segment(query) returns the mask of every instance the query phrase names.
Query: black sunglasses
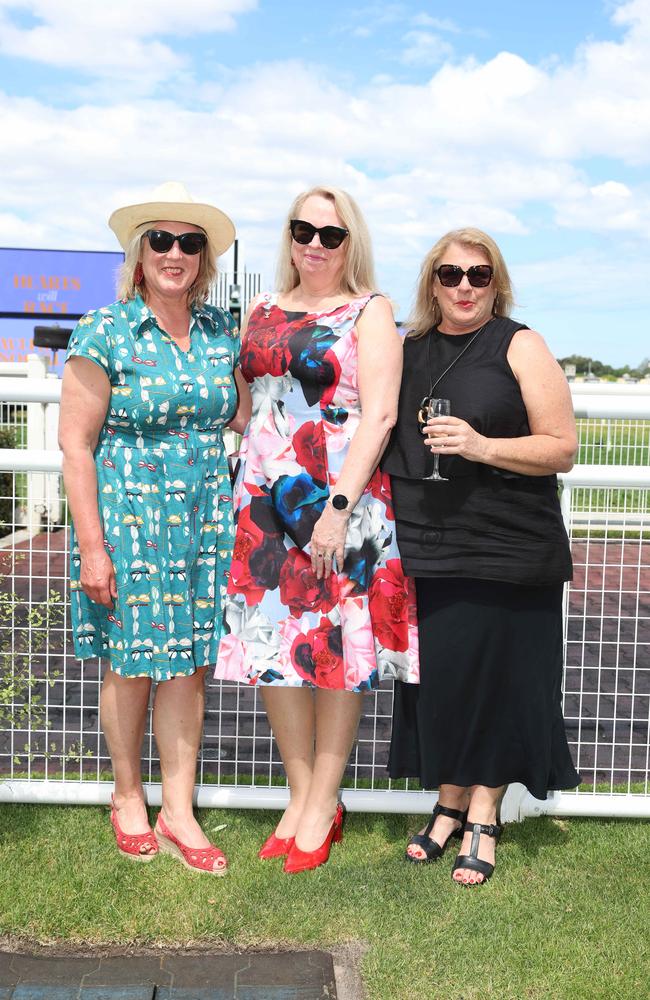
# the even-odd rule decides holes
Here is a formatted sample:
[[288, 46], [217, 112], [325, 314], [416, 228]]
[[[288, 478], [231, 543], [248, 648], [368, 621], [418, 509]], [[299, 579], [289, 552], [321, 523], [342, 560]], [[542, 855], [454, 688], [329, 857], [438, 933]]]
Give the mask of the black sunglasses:
[[349, 234], [347, 229], [331, 225], [318, 228], [307, 222], [293, 218], [290, 222], [291, 235], [296, 242], [302, 245], [307, 245], [311, 243], [315, 235], [318, 234], [322, 247], [329, 249], [334, 249], [338, 248]]
[[466, 275], [469, 282], [472, 287], [487, 287], [491, 282], [493, 275], [493, 268], [489, 265], [474, 265], [465, 271], [457, 265], [444, 264], [439, 266], [436, 270], [440, 283], [445, 287], [457, 287], [461, 282], [463, 277]]
[[153, 229], [145, 232], [152, 250], [157, 253], [165, 253], [169, 251], [177, 240], [182, 253], [188, 255], [196, 255], [203, 249], [207, 242], [207, 237], [204, 233], [188, 232], [177, 235], [167, 231]]

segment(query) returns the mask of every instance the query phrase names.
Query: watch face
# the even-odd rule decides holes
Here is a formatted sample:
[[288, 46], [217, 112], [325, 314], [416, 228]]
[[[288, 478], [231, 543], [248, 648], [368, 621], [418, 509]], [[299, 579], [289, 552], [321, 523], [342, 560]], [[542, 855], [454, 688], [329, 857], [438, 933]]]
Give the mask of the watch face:
[[346, 496], [342, 494], [336, 494], [332, 499], [332, 505], [335, 509], [342, 510], [347, 508], [348, 504], [348, 500]]

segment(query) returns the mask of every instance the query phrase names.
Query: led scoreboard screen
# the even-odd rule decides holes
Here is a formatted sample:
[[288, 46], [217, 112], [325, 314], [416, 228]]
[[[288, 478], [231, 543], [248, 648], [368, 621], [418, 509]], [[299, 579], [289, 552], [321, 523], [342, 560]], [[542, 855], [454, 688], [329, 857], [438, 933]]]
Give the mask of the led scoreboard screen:
[[33, 345], [33, 325], [64, 323], [68, 328], [88, 310], [104, 306], [115, 300], [117, 271], [124, 258], [121, 252], [107, 252], [0, 248], [0, 362], [24, 361], [28, 352], [42, 352]]
[[0, 316], [38, 316], [40, 321], [43, 316], [78, 317], [90, 309], [108, 304], [115, 299], [116, 270], [123, 259], [122, 253], [52, 250], [18, 249], [0, 248]]

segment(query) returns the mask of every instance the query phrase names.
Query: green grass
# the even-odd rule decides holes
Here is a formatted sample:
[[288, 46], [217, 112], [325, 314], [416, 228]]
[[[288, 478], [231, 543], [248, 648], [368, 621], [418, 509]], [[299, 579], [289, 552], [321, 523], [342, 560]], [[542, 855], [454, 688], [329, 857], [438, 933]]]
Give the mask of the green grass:
[[405, 838], [421, 824], [418, 817], [350, 815], [343, 844], [334, 848], [329, 864], [314, 872], [292, 877], [281, 874], [281, 862], [259, 862], [255, 852], [277, 819], [277, 814], [249, 811], [203, 811], [200, 818], [205, 829], [228, 853], [231, 868], [223, 880], [192, 874], [164, 855], [149, 865], [136, 865], [120, 857], [114, 847], [106, 809], [5, 804], [0, 811], [0, 933], [27, 941], [182, 947], [274, 948], [333, 947], [356, 941], [366, 950], [361, 969], [369, 1000], [565, 1000], [640, 1000], [650, 978], [648, 864], [650, 853], [650, 824], [639, 821], [538, 819], [508, 826], [499, 850], [496, 875], [485, 888], [470, 890], [455, 886], [450, 879], [453, 850], [435, 865], [417, 867], [402, 860]]

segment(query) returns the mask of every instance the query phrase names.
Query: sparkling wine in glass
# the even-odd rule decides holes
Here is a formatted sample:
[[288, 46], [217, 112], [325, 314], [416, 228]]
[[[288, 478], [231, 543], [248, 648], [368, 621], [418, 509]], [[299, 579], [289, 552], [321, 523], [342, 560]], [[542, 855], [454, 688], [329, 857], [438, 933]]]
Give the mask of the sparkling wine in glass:
[[[427, 415], [428, 419], [440, 416], [449, 416], [451, 412], [451, 404], [449, 399], [431, 397], [428, 402], [427, 411]], [[441, 476], [439, 472], [439, 454], [435, 453], [433, 457], [433, 472], [428, 476], [422, 478], [429, 481], [448, 481], [448, 477]]]

